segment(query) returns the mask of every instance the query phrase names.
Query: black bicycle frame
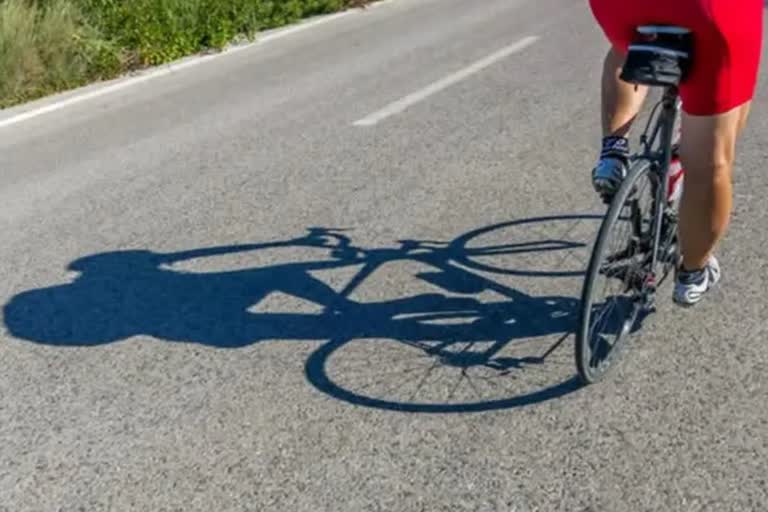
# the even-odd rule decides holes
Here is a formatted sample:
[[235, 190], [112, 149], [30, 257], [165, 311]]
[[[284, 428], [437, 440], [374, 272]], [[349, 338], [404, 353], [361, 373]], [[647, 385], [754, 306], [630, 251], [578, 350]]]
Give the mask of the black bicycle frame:
[[[668, 171], [671, 163], [675, 121], [678, 114], [678, 89], [674, 87], [669, 87], [665, 89], [662, 100], [654, 107], [644, 133], [641, 137], [641, 143], [643, 147], [641, 157], [648, 159], [651, 163], [651, 172], [656, 173], [661, 184], [654, 192], [655, 202], [654, 206], [655, 216], [653, 252], [651, 263], [651, 269], [655, 269], [658, 262], [664, 215], [669, 189]], [[652, 133], [648, 135], [650, 127], [659, 108], [661, 109]], [[658, 149], [654, 148], [658, 139]]]

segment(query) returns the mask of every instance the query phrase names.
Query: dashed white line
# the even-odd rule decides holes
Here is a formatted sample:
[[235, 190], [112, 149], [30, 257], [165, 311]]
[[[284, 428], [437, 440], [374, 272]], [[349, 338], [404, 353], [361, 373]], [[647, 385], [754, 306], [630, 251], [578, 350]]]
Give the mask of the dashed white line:
[[485, 69], [502, 60], [529, 47], [538, 40], [539, 36], [529, 36], [501, 49], [486, 57], [464, 68], [392, 103], [362, 119], [354, 122], [354, 126], [365, 127], [373, 126], [394, 115], [401, 113], [410, 107]]

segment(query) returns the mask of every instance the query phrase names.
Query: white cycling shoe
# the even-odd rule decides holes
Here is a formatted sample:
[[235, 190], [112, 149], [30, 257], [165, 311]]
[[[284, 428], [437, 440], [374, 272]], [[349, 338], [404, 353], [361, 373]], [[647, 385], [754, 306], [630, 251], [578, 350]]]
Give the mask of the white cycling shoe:
[[720, 281], [721, 275], [721, 269], [718, 261], [713, 255], [704, 269], [691, 272], [681, 270], [677, 273], [673, 298], [674, 302], [679, 305], [685, 307], [690, 307], [694, 306], [700, 302], [705, 294], [713, 288]]

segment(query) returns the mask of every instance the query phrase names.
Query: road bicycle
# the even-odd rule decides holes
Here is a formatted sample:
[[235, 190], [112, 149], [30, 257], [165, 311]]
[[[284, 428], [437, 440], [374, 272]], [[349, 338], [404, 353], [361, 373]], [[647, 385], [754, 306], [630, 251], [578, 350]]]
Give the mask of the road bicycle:
[[682, 27], [666, 26], [640, 26], [638, 30], [639, 40], [630, 47], [622, 78], [632, 83], [663, 87], [663, 95], [653, 109], [640, 139], [639, 151], [631, 157], [627, 176], [611, 200], [594, 245], [582, 291], [575, 347], [576, 364], [581, 382], [588, 384], [601, 380], [618, 359], [632, 335], [640, 329], [643, 320], [655, 310], [657, 290], [678, 266], [680, 256], [677, 233], [679, 201], [682, 188], [682, 169], [672, 171], [673, 154], [679, 135], [680, 101], [677, 87], [685, 75], [690, 58], [690, 31]]

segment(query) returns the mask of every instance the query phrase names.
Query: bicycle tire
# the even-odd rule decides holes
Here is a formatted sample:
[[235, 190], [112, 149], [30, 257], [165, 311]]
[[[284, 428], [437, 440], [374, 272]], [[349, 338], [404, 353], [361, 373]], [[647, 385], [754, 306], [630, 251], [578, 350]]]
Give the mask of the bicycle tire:
[[[582, 291], [575, 343], [575, 357], [579, 378], [583, 384], [590, 384], [600, 381], [612, 366], [622, 351], [630, 334], [635, 327], [643, 307], [640, 303], [633, 303], [631, 312], [621, 325], [621, 331], [617, 333], [616, 340], [610, 346], [607, 353], [595, 364], [595, 349], [592, 339], [591, 325], [595, 307], [594, 298], [595, 286], [601, 275], [601, 270], [608, 256], [608, 243], [628, 204], [637, 199], [633, 199], [633, 195], [643, 193], [638, 191], [640, 183], [646, 179], [651, 186], [651, 194], [655, 195], [658, 188], [658, 179], [656, 174], [651, 171], [653, 165], [650, 160], [643, 158], [636, 160], [632, 163], [627, 177], [613, 199], [601, 226], [592, 252]], [[653, 213], [648, 221], [652, 223]], [[637, 222], [634, 217], [630, 222]]]

